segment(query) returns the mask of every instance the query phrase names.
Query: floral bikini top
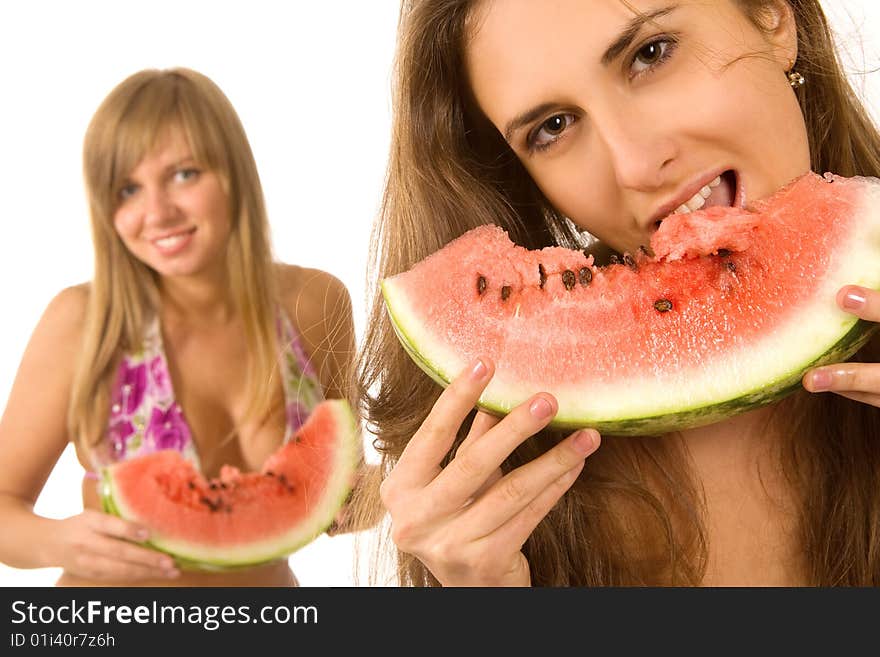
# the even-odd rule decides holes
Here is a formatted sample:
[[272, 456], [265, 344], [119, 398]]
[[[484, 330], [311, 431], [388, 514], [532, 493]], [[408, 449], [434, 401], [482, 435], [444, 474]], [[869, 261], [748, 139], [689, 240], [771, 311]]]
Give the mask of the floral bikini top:
[[[123, 355], [113, 387], [106, 439], [92, 454], [92, 462], [96, 471], [104, 465], [168, 448], [178, 450], [199, 468], [199, 460], [190, 429], [180, 406], [175, 399], [157, 315], [148, 326], [139, 352]], [[291, 323], [283, 312], [279, 312], [276, 327], [283, 350], [280, 365], [286, 409], [285, 443], [289, 440], [306, 419], [313, 408], [323, 397], [322, 387]]]

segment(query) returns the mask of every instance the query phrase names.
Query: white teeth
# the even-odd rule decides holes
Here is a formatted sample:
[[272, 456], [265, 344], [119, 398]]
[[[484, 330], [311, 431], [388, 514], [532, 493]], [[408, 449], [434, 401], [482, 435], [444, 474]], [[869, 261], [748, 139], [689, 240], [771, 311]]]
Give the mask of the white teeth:
[[166, 249], [172, 248], [176, 246], [185, 239], [189, 235], [185, 234], [177, 234], [179, 235], [170, 236], [165, 238], [159, 239], [154, 242], [159, 248]]
[[686, 204], [691, 211], [695, 211], [699, 209], [705, 205], [706, 199], [704, 198], [698, 193], [693, 196]]
[[707, 185], [703, 186], [694, 196], [676, 209], [674, 213], [681, 214], [691, 212], [701, 208], [705, 205], [706, 199], [712, 194], [712, 188], [717, 187], [721, 182], [720, 175]]

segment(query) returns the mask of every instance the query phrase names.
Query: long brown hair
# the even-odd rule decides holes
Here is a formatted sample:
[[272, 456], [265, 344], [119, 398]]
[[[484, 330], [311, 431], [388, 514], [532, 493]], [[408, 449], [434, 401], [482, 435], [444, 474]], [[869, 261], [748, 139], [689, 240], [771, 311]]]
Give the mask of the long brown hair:
[[157, 275], [128, 251], [112, 225], [120, 188], [132, 169], [170, 128], [181, 129], [199, 163], [219, 173], [229, 199], [232, 229], [225, 256], [232, 300], [243, 321], [250, 359], [248, 377], [249, 415], [264, 416], [270, 408], [277, 364], [275, 310], [277, 298], [267, 216], [256, 164], [242, 124], [229, 100], [213, 81], [192, 69], [178, 68], [166, 70], [143, 70], [126, 78], [104, 99], [89, 124], [84, 141], [83, 163], [94, 248], [94, 274], [90, 285], [83, 345], [74, 379], [68, 421], [70, 434], [87, 447], [97, 444], [102, 439], [109, 410], [109, 386], [119, 352], [139, 348], [147, 322], [158, 309]]
[[[503, 226], [523, 247], [583, 246], [583, 236], [546, 201], [495, 128], [474, 107], [462, 62], [475, 0], [404, 0], [401, 10], [395, 70], [393, 133], [383, 205], [373, 233], [368, 281], [372, 294], [371, 316], [359, 362], [359, 387], [368, 425], [387, 474], [437, 398], [441, 390], [407, 357], [390, 327], [377, 282], [405, 270], [468, 229], [491, 222]], [[578, 481], [533, 532], [524, 547], [534, 585], [596, 585], [699, 584], [706, 570], [708, 548], [700, 488], [690, 469], [686, 448], [673, 436], [603, 440], [603, 447], [589, 459]], [[774, 408], [775, 425], [787, 428], [781, 463], [796, 498], [804, 574], [809, 585], [880, 584], [880, 497], [875, 488], [880, 476], [880, 410], [833, 395], [812, 396], [798, 392]], [[797, 69], [809, 82], [797, 91], [809, 133], [813, 169], [847, 175], [880, 175], [880, 136], [850, 86], [839, 63], [828, 24], [818, 0], [789, 0], [797, 25], [798, 49]], [[515, 451], [503, 465], [506, 472], [540, 455], [563, 436], [545, 429]], [[398, 552], [397, 571], [401, 585], [437, 585], [435, 578], [418, 560]], [[762, 29], [763, 12], [772, 0], [735, 0], [757, 28]], [[868, 346], [859, 357], [876, 361]], [[457, 440], [462, 440], [470, 422], [466, 421]]]

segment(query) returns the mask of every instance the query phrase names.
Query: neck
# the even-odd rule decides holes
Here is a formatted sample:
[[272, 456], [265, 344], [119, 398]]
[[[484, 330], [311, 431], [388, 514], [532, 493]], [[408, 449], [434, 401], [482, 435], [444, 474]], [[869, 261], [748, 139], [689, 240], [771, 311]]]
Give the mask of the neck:
[[682, 432], [683, 441], [695, 466], [704, 479], [708, 476], [711, 480], [726, 479], [735, 474], [742, 475], [750, 471], [755, 472], [762, 465], [775, 461], [778, 444], [778, 431], [771, 422], [776, 405], [768, 405], [704, 427], [699, 427]]
[[235, 314], [235, 305], [230, 293], [228, 279], [225, 271], [219, 270], [211, 274], [188, 277], [162, 277], [159, 282], [159, 293], [161, 301], [162, 313], [166, 317], [170, 314], [174, 319], [190, 324], [223, 324], [229, 322]]

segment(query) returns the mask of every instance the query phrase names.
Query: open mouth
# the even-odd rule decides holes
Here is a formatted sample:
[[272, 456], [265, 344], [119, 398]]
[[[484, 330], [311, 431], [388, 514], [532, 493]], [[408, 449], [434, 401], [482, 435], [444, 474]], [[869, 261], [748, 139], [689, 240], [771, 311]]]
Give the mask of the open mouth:
[[[718, 206], [729, 207], [743, 205], [742, 192], [737, 173], [733, 170], [727, 170], [699, 190], [690, 198], [672, 212], [671, 214], [683, 214], [710, 207]], [[655, 222], [655, 229], [660, 226], [662, 219]]]

